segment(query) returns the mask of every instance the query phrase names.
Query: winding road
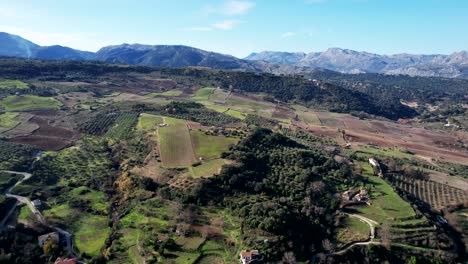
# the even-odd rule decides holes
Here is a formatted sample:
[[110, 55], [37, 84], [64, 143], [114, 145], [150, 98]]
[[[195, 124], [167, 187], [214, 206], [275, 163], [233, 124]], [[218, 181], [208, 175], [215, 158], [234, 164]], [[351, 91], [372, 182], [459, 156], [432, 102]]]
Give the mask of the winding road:
[[375, 235], [375, 226], [378, 225], [378, 222], [360, 215], [347, 213], [343, 213], [343, 214], [356, 218], [370, 226], [369, 227], [369, 237], [367, 241], [360, 241], [352, 242], [347, 245], [339, 250], [331, 253], [326, 254], [324, 253], [318, 253], [313, 256], [311, 260], [311, 264], [315, 263], [316, 258], [321, 254], [323, 254], [326, 256], [336, 255], [340, 255], [345, 253], [352, 248], [356, 246], [368, 245], [373, 244], [381, 244], [381, 242], [376, 242], [374, 241]]
[[[55, 230], [65, 237], [67, 246], [66, 246], [72, 256], [74, 255], [73, 253], [72, 236], [70, 233], [60, 228], [53, 226], [49, 226], [41, 212], [35, 207], [29, 198], [22, 196], [11, 194], [11, 192], [14, 188], [22, 183], [26, 180], [32, 177], [32, 173], [3, 170], [0, 170], [0, 172], [12, 174], [22, 175], [24, 177], [15, 184], [6, 190], [5, 196], [13, 198], [17, 200], [16, 204], [10, 210], [4, 218], [0, 223], [0, 228], [3, 228], [13, 212], [14, 212], [17, 206], [22, 204], [26, 204], [31, 211], [35, 216], [36, 218], [41, 224], [46, 225]], [[40, 158], [37, 156], [35, 162]]]

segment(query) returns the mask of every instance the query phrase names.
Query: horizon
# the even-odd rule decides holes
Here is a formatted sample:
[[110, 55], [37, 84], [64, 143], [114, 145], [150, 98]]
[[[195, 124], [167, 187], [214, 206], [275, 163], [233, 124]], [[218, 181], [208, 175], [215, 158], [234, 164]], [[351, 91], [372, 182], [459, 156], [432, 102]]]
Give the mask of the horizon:
[[265, 0], [240, 0], [206, 1], [183, 3], [184, 9], [180, 8], [182, 1], [143, 1], [138, 5], [133, 5], [127, 1], [113, 1], [107, 0], [96, 3], [89, 0], [63, 3], [52, 0], [37, 2], [29, 0], [20, 0], [13, 3], [0, 4], [0, 31], [19, 36], [42, 46], [59, 45], [81, 50], [95, 52], [102, 47], [127, 43], [150, 45], [182, 45], [243, 58], [251, 54], [266, 51], [275, 51], [293, 53], [323, 52], [331, 48], [338, 48], [383, 55], [408, 54], [437, 54], [446, 55], [467, 50], [468, 30], [464, 25], [468, 24], [468, 3], [435, 0], [425, 1], [402, 1], [342, 0], [298, 0], [286, 3], [271, 3]]

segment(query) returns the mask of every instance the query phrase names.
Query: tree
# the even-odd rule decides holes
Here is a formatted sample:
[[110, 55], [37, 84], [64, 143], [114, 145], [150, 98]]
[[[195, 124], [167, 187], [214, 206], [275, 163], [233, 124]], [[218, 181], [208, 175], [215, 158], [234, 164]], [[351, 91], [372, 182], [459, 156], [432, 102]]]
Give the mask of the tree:
[[288, 264], [293, 264], [297, 263], [296, 260], [294, 253], [291, 251], [287, 252], [285, 252], [282, 259], [282, 262]]
[[43, 246], [43, 250], [45, 255], [48, 256], [54, 256], [57, 252], [59, 248], [58, 244], [55, 238], [49, 237], [45, 242]]
[[382, 244], [385, 248], [390, 249], [391, 239], [390, 227], [389, 223], [385, 223], [382, 226], [381, 230], [380, 228], [380, 235], [382, 243]]
[[325, 251], [330, 253], [334, 252], [335, 248], [333, 244], [330, 240], [326, 239], [325, 239], [322, 241], [322, 245]]

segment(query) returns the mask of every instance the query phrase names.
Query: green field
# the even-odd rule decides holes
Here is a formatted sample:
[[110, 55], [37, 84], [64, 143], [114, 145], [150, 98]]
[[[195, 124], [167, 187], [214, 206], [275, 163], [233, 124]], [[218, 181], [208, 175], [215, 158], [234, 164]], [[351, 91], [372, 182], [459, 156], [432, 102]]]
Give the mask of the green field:
[[32, 213], [29, 207], [25, 205], [20, 208], [20, 212], [18, 218], [18, 220], [25, 222], [27, 222], [32, 214]]
[[411, 159], [415, 157], [412, 154], [405, 152], [401, 150], [389, 148], [378, 148], [370, 146], [364, 146], [359, 150], [362, 152], [375, 155], [378, 156], [386, 156], [398, 158], [406, 158]]
[[242, 120], [245, 119], [247, 114], [244, 113], [238, 110], [231, 109], [231, 108], [214, 104], [210, 104], [206, 103], [204, 104], [206, 108], [231, 116]]
[[344, 245], [354, 241], [366, 241], [369, 237], [369, 226], [365, 223], [354, 217], [346, 216], [344, 220], [343, 227], [337, 228], [336, 233], [336, 239], [339, 244]]
[[150, 130], [156, 128], [158, 125], [159, 124], [163, 123], [163, 118], [159, 116], [143, 113], [141, 113], [138, 119], [137, 128], [143, 130]]
[[195, 95], [192, 98], [192, 99], [197, 100], [209, 100], [210, 97], [213, 93], [216, 88], [208, 87], [204, 87], [206, 88], [202, 88], [196, 91]]
[[79, 221], [75, 222], [73, 226], [76, 231], [74, 233], [74, 243], [78, 250], [82, 253], [86, 253], [92, 256], [98, 256], [100, 253], [110, 232], [110, 228], [108, 226], [108, 219], [106, 216], [90, 215], [83, 215]]
[[191, 131], [190, 133], [195, 152], [197, 158], [201, 157], [206, 160], [206, 159], [219, 158], [220, 153], [227, 151], [230, 145], [234, 145], [238, 142], [238, 138], [230, 138], [222, 136], [215, 136], [207, 135], [201, 131]]
[[367, 178], [369, 182], [367, 187], [371, 187], [371, 206], [363, 206], [354, 208], [365, 216], [381, 223], [390, 222], [402, 219], [414, 217], [415, 213], [411, 206], [400, 197], [386, 181], [378, 177], [368, 176]]
[[133, 129], [138, 118], [136, 113], [124, 113], [120, 115], [119, 115], [115, 121], [114, 125], [107, 131], [106, 136], [115, 140], [119, 140], [128, 138], [130, 136]]
[[249, 100], [244, 100], [240, 98], [231, 98], [227, 100], [228, 104], [234, 106], [241, 107], [252, 110], [253, 111], [269, 110], [273, 108], [275, 107], [262, 104], [257, 103]]
[[40, 109], [55, 109], [63, 105], [58, 101], [51, 97], [42, 97], [31, 95], [21, 95], [19, 96], [9, 96], [5, 98], [0, 101], [0, 107], [4, 108], [8, 111], [24, 111]]
[[164, 166], [171, 167], [185, 167], [189, 166], [196, 161], [196, 160], [192, 146], [190, 133], [185, 121], [180, 119], [165, 117], [165, 122], [168, 126], [158, 128], [159, 138], [159, 145], [161, 157]]
[[18, 117], [18, 113], [6, 112], [8, 113], [0, 114], [0, 127], [5, 128], [10, 128], [15, 127], [20, 121], [16, 118]]
[[172, 89], [174, 90], [169, 90], [164, 92], [158, 93], [151, 93], [147, 95], [153, 97], [164, 96], [169, 96], [167, 97], [174, 96], [178, 96], [182, 94], [182, 91], [177, 89]]
[[29, 88], [28, 84], [18, 80], [0, 80], [0, 89], [25, 89]]
[[219, 171], [224, 164], [226, 164], [226, 160], [222, 159], [213, 159], [215, 160], [204, 161], [201, 165], [189, 168], [190, 174], [191, 172], [192, 177], [196, 178], [205, 177], [209, 177], [217, 173], [219, 173]]
[[70, 193], [72, 199], [75, 199], [88, 202], [91, 208], [92, 209], [98, 212], [108, 213], [107, 212], [109, 204], [106, 202], [106, 198], [104, 193], [88, 188], [84, 186], [82, 186], [72, 190]]

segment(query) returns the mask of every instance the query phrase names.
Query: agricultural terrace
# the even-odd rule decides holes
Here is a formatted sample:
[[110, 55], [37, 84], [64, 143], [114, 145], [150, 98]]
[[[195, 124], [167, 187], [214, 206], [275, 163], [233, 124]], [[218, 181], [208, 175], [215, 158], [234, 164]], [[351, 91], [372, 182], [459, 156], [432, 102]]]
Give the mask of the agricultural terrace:
[[150, 130], [156, 128], [159, 124], [163, 123], [163, 118], [159, 116], [143, 113], [141, 113], [138, 119], [137, 128], [141, 130]]
[[165, 117], [164, 122], [168, 125], [165, 127], [158, 127], [159, 139], [159, 144], [161, 159], [164, 166], [171, 167], [185, 167], [189, 166], [196, 161], [193, 148], [192, 146], [190, 133], [185, 120], [173, 118]]
[[0, 114], [0, 127], [3, 128], [10, 128], [14, 127], [19, 124], [20, 121], [18, 119], [18, 113], [7, 112], [7, 113]]
[[0, 80], [0, 89], [25, 89], [29, 88], [28, 84], [18, 80]]
[[373, 172], [371, 167], [367, 163], [363, 162], [359, 164], [363, 167], [364, 177], [366, 177], [367, 183], [366, 188], [370, 188], [370, 193], [371, 205], [354, 208], [366, 217], [372, 219], [381, 223], [385, 223], [391, 221], [396, 221], [400, 219], [405, 219], [414, 217], [415, 213], [412, 207], [400, 197], [386, 181], [379, 177], [371, 176]]
[[41, 109], [55, 109], [63, 105], [55, 99], [51, 97], [42, 97], [31, 95], [21, 95], [17, 96], [13, 95], [14, 96], [9, 96], [5, 98], [0, 101], [0, 107], [4, 108], [8, 111], [25, 111]]

